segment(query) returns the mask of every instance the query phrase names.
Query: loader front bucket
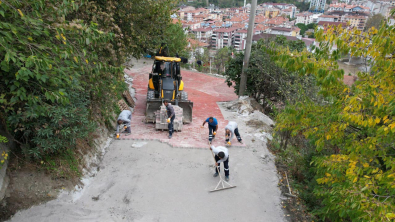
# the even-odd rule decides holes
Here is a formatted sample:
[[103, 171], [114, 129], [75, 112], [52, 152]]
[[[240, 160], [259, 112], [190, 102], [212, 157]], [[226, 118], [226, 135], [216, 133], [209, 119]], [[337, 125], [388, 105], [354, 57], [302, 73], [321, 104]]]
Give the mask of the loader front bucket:
[[180, 106], [183, 110], [183, 123], [191, 123], [192, 121], [192, 116], [193, 102], [192, 102], [188, 100], [183, 100], [185, 101], [179, 100], [178, 102], [178, 106]]
[[156, 111], [160, 110], [160, 105], [161, 107], [162, 103], [160, 99], [158, 100], [148, 100], [146, 106], [146, 111], [145, 115], [146, 117], [145, 119], [146, 123], [150, 122], [155, 123], [156, 119], [155, 112], [158, 112]]

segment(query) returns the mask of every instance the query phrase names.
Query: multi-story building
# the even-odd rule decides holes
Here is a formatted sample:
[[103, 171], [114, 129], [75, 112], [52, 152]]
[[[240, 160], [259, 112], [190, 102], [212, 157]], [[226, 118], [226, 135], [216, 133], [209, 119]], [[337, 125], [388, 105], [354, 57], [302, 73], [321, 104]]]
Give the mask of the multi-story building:
[[211, 38], [214, 29], [210, 27], [206, 27], [208, 28], [201, 28], [195, 29], [191, 31], [194, 35], [195, 34], [196, 39], [202, 42], [206, 43], [210, 43], [211, 42]]
[[247, 36], [247, 31], [246, 29], [242, 29], [235, 32], [234, 48], [238, 51], [241, 51], [245, 49], [245, 39]]
[[238, 28], [230, 27], [232, 28], [221, 28], [213, 31], [213, 33], [211, 39], [211, 47], [212, 47], [216, 49], [220, 49], [224, 47], [229, 47], [234, 45], [234, 35]]
[[296, 7], [291, 7], [286, 9], [285, 9], [281, 11], [281, 13], [287, 15], [285, 16], [289, 16], [291, 19], [295, 18], [296, 14]]
[[311, 12], [318, 13], [316, 12], [320, 13], [323, 13], [325, 9], [326, 1], [327, 0], [311, 0], [310, 2], [310, 6], [309, 11]]
[[342, 22], [348, 23], [351, 28], [355, 28], [354, 27], [361, 31], [364, 30], [366, 23], [368, 17], [367, 16], [355, 15], [346, 15], [342, 17]]
[[306, 25], [312, 23], [313, 23], [313, 13], [307, 12], [302, 12], [304, 13], [300, 13], [296, 15], [296, 22], [294, 23], [298, 24], [301, 23]]

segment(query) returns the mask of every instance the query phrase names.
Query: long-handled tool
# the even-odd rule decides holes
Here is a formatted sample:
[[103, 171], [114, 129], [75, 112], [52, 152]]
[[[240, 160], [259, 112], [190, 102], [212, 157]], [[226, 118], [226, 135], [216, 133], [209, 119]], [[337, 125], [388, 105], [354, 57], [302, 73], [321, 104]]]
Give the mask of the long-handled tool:
[[[228, 189], [234, 188], [237, 186], [234, 186], [223, 180], [219, 170], [219, 166], [215, 165], [217, 169], [218, 175], [219, 173], [220, 180], [215, 188], [215, 189], [209, 191], [212, 192]], [[215, 157], [213, 151], [210, 149], [211, 152], [215, 162], [216, 163]], [[226, 187], [224, 184], [224, 183], [227, 185]], [[222, 185], [222, 188], [219, 186]]]

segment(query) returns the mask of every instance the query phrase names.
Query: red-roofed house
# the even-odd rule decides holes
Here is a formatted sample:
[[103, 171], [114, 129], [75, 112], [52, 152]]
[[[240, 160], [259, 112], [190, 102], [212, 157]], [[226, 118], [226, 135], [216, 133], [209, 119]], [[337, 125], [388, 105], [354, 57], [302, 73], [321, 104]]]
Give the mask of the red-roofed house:
[[340, 25], [344, 28], [348, 27], [347, 23], [339, 22], [331, 22], [321, 21], [317, 24], [317, 28], [319, 29], [323, 29], [325, 30], [330, 26], [336, 26]]
[[206, 48], [210, 45], [208, 43], [204, 43], [198, 40], [189, 38], [188, 41], [188, 45], [187, 47], [189, 48], [192, 53], [192, 54], [197, 53], [203, 54], [204, 52], [204, 48]]
[[291, 36], [295, 36], [299, 35], [300, 29], [301, 28], [295, 27], [290, 28], [280, 27], [275, 27], [271, 28], [270, 34], [278, 35]]
[[288, 18], [284, 18], [280, 16], [277, 17], [273, 18], [268, 20], [266, 23], [269, 27], [273, 27], [282, 25], [290, 20]]

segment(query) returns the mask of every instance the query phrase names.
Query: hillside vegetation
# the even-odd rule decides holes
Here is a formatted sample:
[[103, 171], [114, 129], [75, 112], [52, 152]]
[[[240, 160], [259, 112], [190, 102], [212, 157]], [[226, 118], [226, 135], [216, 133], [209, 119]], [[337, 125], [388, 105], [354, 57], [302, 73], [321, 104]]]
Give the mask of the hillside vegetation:
[[104, 1], [38, 0], [1, 0], [0, 5], [0, 66], [1, 70], [0, 95], [0, 122], [12, 135], [20, 147], [12, 152], [21, 153], [25, 158], [35, 160], [47, 159], [76, 147], [77, 141], [93, 139], [89, 136], [101, 122], [113, 126], [115, 102], [121, 98], [120, 93], [126, 89], [123, 79], [123, 65], [129, 57], [140, 57], [143, 53], [157, 49], [161, 43], [171, 42], [176, 39], [169, 33], [181, 33], [176, 43], [169, 47], [175, 52], [184, 50], [187, 44], [180, 25], [171, 24], [170, 15], [174, 13], [176, 1], [168, 0], [159, 1], [137, 0]]

